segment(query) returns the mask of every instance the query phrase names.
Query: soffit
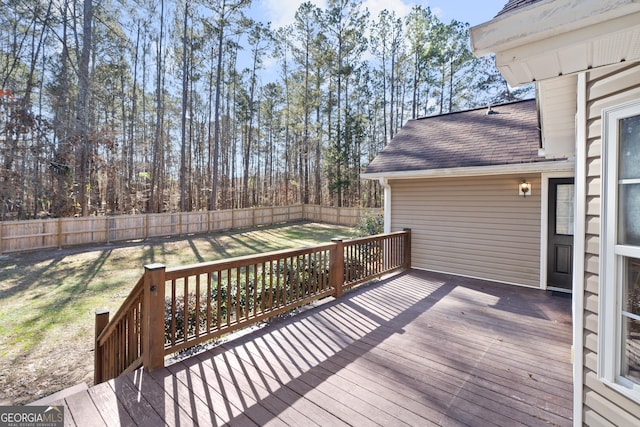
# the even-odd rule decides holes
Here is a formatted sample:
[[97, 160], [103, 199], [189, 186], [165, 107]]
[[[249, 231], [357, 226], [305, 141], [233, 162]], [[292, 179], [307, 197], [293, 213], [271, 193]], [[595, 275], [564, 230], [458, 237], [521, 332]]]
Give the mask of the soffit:
[[640, 0], [577, 1], [573, 0], [545, 0], [497, 17], [493, 20], [472, 28], [472, 48], [478, 57], [492, 52], [496, 54], [496, 65], [509, 84], [513, 86], [570, 74], [619, 62], [640, 60]]

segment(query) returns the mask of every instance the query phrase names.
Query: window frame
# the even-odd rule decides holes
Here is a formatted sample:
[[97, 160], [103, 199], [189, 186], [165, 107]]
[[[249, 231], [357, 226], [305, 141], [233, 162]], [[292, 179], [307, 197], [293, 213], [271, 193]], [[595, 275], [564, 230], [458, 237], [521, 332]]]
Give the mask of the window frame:
[[598, 375], [602, 381], [619, 392], [640, 403], [640, 384], [630, 380], [621, 375], [622, 364], [623, 326], [621, 321], [623, 308], [623, 284], [621, 274], [623, 270], [625, 257], [640, 258], [640, 246], [618, 245], [618, 196], [620, 181], [618, 176], [620, 137], [620, 120], [640, 115], [640, 99], [602, 109], [602, 140], [601, 215], [599, 295]]

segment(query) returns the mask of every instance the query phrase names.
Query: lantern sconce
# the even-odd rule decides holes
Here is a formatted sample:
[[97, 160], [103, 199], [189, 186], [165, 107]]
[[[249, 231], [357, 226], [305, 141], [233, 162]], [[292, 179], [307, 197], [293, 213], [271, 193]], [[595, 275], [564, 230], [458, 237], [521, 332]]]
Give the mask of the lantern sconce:
[[531, 184], [525, 180], [522, 180], [519, 184], [518, 188], [519, 194], [520, 195], [524, 197], [528, 196], [526, 195], [531, 195]]

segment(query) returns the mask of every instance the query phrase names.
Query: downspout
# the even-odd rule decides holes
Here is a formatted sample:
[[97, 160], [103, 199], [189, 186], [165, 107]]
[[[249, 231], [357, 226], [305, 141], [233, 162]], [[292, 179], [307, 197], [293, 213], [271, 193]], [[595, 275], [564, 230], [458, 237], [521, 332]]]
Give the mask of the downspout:
[[384, 233], [391, 233], [391, 188], [388, 182], [388, 179], [384, 177], [380, 177], [379, 181], [384, 190], [383, 196], [384, 210]]

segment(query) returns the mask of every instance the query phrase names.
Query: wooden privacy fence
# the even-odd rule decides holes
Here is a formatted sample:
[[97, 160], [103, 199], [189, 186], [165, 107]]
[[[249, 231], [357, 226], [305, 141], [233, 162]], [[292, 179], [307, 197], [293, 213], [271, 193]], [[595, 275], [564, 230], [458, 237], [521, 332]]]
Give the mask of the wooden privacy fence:
[[306, 248], [279, 251], [168, 269], [159, 263], [146, 266], [144, 274], [110, 322], [107, 311], [96, 312], [95, 369], [94, 380], [96, 384], [143, 366], [151, 370], [164, 366], [165, 356], [213, 339], [328, 296], [340, 297], [345, 289], [392, 271], [410, 267], [411, 241], [410, 229], [404, 231], [351, 240], [334, 239], [329, 243]]
[[21, 221], [0, 221], [0, 254], [93, 244], [99, 244], [148, 238], [207, 233], [300, 221], [310, 221], [352, 226], [356, 225], [362, 215], [368, 212], [380, 213], [381, 209], [366, 209], [357, 207], [343, 208], [310, 205], [294, 205], [290, 206], [174, 213], [82, 217]]

